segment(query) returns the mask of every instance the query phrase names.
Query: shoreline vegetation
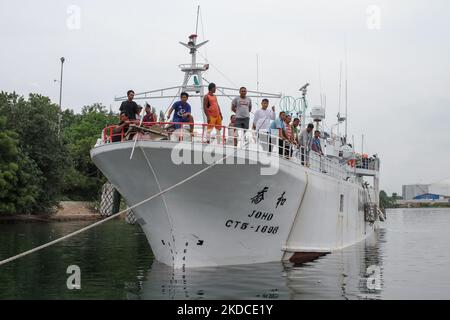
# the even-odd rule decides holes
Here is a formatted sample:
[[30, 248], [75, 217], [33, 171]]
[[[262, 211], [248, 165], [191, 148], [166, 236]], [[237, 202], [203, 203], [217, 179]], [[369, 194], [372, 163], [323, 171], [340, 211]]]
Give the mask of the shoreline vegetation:
[[392, 194], [392, 196], [388, 196], [384, 190], [380, 190], [380, 205], [381, 209], [409, 208], [450, 208], [450, 202], [438, 201], [420, 201], [416, 200], [412, 201], [403, 201], [403, 199], [395, 193]]
[[90, 150], [100, 136], [102, 128], [118, 122], [118, 115], [99, 103], [82, 107], [80, 114], [65, 106], [63, 111], [47, 97], [37, 94], [30, 94], [27, 98], [14, 93], [0, 91], [0, 218], [18, 216], [24, 219], [57, 219], [62, 216], [67, 218], [69, 214], [58, 214], [65, 201], [89, 202], [94, 203], [99, 202], [101, 189], [106, 180], [90, 159]]

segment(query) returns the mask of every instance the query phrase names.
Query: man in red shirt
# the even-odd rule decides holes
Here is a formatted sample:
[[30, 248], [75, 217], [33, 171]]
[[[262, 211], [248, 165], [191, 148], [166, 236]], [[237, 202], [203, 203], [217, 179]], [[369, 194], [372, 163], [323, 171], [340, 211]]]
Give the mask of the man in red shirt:
[[[146, 114], [143, 119], [143, 122], [146, 123], [153, 123], [157, 121], [157, 119], [156, 114], [152, 112], [152, 108], [151, 107], [147, 102], [145, 110]], [[154, 124], [149, 124], [150, 126]]]

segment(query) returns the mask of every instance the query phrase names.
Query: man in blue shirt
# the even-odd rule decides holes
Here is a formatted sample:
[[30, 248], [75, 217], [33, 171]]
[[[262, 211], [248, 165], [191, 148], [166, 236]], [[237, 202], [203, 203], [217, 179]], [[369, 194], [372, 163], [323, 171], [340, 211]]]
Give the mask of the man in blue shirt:
[[181, 128], [181, 122], [191, 123], [190, 130], [191, 134], [193, 133], [194, 123], [193, 118], [191, 114], [191, 107], [187, 101], [189, 96], [187, 92], [182, 92], [180, 96], [180, 101], [175, 102], [168, 112], [168, 116], [169, 120], [173, 111], [174, 113], [173, 120], [171, 120], [177, 124], [174, 125], [176, 130]]
[[321, 135], [320, 131], [316, 130], [314, 134], [314, 138], [312, 140], [311, 149], [317, 153], [321, 155], [323, 155], [323, 153], [320, 140], [320, 135]]
[[[284, 153], [284, 140], [288, 140], [285, 129], [286, 129], [285, 124], [286, 115], [284, 111], [281, 111], [278, 118], [273, 121], [270, 126], [270, 134], [275, 136], [278, 132], [279, 142], [279, 155], [283, 155]], [[269, 152], [271, 152], [271, 143], [269, 146]]]

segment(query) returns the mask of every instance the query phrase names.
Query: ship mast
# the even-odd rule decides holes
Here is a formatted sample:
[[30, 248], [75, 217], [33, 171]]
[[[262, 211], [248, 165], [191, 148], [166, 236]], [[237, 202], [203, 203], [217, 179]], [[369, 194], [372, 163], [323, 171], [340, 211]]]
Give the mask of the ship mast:
[[[178, 42], [182, 45], [188, 48], [191, 55], [191, 64], [184, 64], [180, 65], [181, 71], [185, 73], [184, 80], [181, 88], [185, 91], [192, 91], [197, 93], [201, 93], [203, 92], [202, 88], [203, 84], [202, 77], [203, 72], [207, 71], [210, 65], [206, 64], [197, 64], [197, 50], [202, 46], [208, 42], [209, 40], [196, 44], [197, 38], [197, 34], [193, 34], [189, 36], [189, 43]], [[189, 86], [188, 84], [191, 77], [193, 76], [194, 86]]]
[[[184, 78], [181, 86], [176, 86], [153, 90], [136, 93], [134, 97], [135, 100], [145, 99], [145, 100], [173, 98], [165, 113], [166, 113], [172, 104], [174, 99], [178, 98], [181, 92], [188, 92], [190, 97], [199, 97], [200, 99], [201, 112], [203, 116], [203, 122], [206, 122], [206, 116], [203, 111], [203, 102], [206, 86], [204, 85], [204, 81], [209, 82], [203, 77], [203, 73], [209, 69], [209, 63], [197, 63], [197, 57], [198, 49], [210, 41], [207, 40], [197, 44], [198, 37], [197, 35], [200, 9], [198, 6], [196, 24], [196, 33], [189, 36], [187, 43], [178, 42], [183, 46], [189, 49], [189, 53], [191, 56], [191, 63], [183, 64], [179, 65], [180, 70], [184, 73]], [[247, 97], [268, 98], [280, 99], [282, 96], [281, 92], [278, 94], [247, 90]], [[215, 96], [224, 96], [228, 97], [237, 95], [239, 92], [239, 88], [230, 88], [219, 86], [215, 86], [219, 92]], [[127, 96], [122, 96], [114, 98], [115, 101], [123, 101], [127, 100]]]
[[[199, 48], [206, 44], [209, 40], [204, 41], [198, 44], [197, 43], [197, 38], [198, 22], [200, 6], [198, 6], [196, 24], [196, 33], [189, 36], [189, 40], [187, 43], [179, 42], [182, 45], [189, 49], [189, 53], [191, 54], [191, 65], [184, 64], [180, 65], [181, 71], [185, 73], [184, 78], [181, 89], [186, 92], [194, 92], [200, 95], [200, 104], [202, 109], [203, 105], [204, 89], [203, 82], [203, 78], [202, 74], [209, 69], [209, 64], [197, 64], [197, 52]], [[189, 86], [188, 84], [191, 77], [193, 77], [194, 86]], [[204, 121], [206, 120], [205, 116], [202, 111]]]

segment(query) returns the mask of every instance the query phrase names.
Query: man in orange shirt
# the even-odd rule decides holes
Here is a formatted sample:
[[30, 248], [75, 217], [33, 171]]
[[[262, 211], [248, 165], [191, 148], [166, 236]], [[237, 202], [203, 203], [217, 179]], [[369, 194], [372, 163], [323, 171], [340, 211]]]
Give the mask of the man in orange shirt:
[[208, 127], [207, 128], [207, 141], [209, 144], [211, 132], [215, 127], [216, 133], [217, 142], [221, 143], [220, 142], [222, 123], [223, 118], [216, 96], [215, 97], [216, 86], [213, 82], [208, 85], [208, 94], [205, 95], [203, 99], [203, 104], [204, 112], [207, 118]]

